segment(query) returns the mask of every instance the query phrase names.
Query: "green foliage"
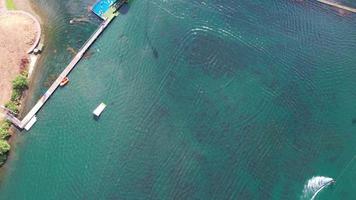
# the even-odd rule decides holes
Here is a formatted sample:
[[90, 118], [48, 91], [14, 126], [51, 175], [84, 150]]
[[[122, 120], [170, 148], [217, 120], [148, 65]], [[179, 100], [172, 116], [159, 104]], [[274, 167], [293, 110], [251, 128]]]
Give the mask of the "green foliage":
[[7, 108], [13, 112], [17, 114], [18, 114], [19, 110], [18, 112], [18, 108], [17, 104], [11, 101], [5, 104], [6, 109]]
[[15, 10], [16, 8], [15, 4], [13, 0], [6, 0], [6, 6], [8, 10]]
[[10, 125], [10, 123], [6, 121], [2, 121], [1, 123], [0, 121], [0, 139], [6, 139], [10, 136], [9, 131], [11, 123]]
[[9, 135], [9, 130], [7, 129], [0, 128], [0, 139], [3, 139], [1, 140], [9, 138], [10, 134]]
[[19, 101], [22, 95], [22, 92], [19, 90], [13, 90], [12, 93], [11, 97], [11, 101], [16, 102], [14, 101]]
[[11, 125], [11, 122], [10, 122], [6, 120], [2, 121], [0, 123], [0, 130], [1, 128], [5, 129], [9, 129]]
[[0, 155], [3, 155], [7, 153], [10, 149], [11, 148], [8, 142], [4, 140], [0, 140]]
[[9, 121], [5, 120], [4, 121], [0, 121], [0, 166], [2, 166], [5, 162], [7, 158], [7, 153], [10, 149], [11, 148], [7, 141], [4, 139], [8, 139], [10, 135], [9, 133], [9, 129], [11, 124]]
[[19, 90], [21, 92], [27, 89], [28, 88], [28, 84], [27, 77], [21, 74], [21, 75], [16, 76], [16, 77], [12, 82], [12, 86], [14, 90]]
[[23, 91], [27, 89], [28, 87], [28, 81], [26, 77], [27, 77], [27, 71], [23, 71], [22, 73], [15, 78], [12, 82], [13, 91], [11, 97], [11, 101], [16, 102], [18, 102], [21, 98]]

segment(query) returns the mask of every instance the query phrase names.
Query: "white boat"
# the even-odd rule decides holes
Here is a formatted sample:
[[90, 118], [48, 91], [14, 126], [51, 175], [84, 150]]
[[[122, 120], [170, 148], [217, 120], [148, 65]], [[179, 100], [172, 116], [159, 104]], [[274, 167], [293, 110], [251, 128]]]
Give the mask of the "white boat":
[[102, 103], [93, 111], [93, 114], [97, 117], [99, 117], [106, 107], [106, 104]]

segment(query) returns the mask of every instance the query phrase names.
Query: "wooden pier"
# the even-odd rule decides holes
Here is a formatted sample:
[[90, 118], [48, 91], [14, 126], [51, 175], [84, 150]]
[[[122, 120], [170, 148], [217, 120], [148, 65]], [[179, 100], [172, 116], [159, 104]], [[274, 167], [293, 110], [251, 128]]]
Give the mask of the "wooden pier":
[[332, 6], [336, 8], [337, 8], [351, 12], [356, 13], [356, 8], [353, 8], [348, 6], [342, 5], [336, 2], [333, 2], [329, 0], [317, 0], [318, 2], [326, 4], [330, 6]]
[[84, 45], [78, 52], [71, 62], [70, 62], [64, 70], [59, 76], [45, 93], [36, 104], [30, 111], [23, 119], [20, 124], [16, 124], [19, 128], [23, 129], [26, 125], [35, 115], [42, 107], [45, 103], [51, 96], [59, 86], [60, 83], [63, 79], [64, 78], [68, 76], [68, 75], [81, 59], [82, 58], [84, 54], [105, 29], [109, 23], [110, 23], [113, 18], [112, 18], [105, 20], [94, 33]]
[[69, 74], [78, 63], [83, 57], [84, 53], [88, 50], [95, 41], [101, 34], [109, 24], [109, 23], [118, 15], [113, 13], [103, 21], [98, 28], [84, 44], [72, 60], [49, 88], [45, 93], [38, 101], [35, 105], [29, 112], [22, 120], [20, 120], [14, 116], [14, 114], [4, 108], [6, 117], [6, 119], [10, 121], [16, 126], [21, 129], [25, 128], [28, 123], [35, 120], [32, 119], [36, 119], [36, 114], [53, 94], [59, 86], [62, 79], [68, 76]]

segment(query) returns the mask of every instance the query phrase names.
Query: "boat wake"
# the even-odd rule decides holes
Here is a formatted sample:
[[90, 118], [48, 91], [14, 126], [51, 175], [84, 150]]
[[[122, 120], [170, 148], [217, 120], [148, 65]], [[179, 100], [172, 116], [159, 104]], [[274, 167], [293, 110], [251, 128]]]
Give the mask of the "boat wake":
[[319, 176], [315, 176], [308, 180], [304, 187], [303, 191], [302, 200], [314, 200], [314, 199], [320, 191], [321, 191], [326, 187], [330, 185], [335, 182], [335, 180], [329, 177]]

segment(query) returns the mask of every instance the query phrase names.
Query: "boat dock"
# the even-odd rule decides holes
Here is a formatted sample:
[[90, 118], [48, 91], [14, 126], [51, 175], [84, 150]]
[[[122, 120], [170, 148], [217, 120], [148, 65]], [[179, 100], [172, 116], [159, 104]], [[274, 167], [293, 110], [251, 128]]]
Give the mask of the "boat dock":
[[329, 0], [317, 0], [318, 2], [326, 4], [330, 6], [332, 6], [336, 8], [337, 8], [351, 12], [356, 13], [356, 8], [353, 8], [348, 6], [342, 5], [336, 2], [333, 2]]
[[[28, 124], [32, 126], [37, 120], [36, 115], [38, 111], [42, 108], [47, 101], [54, 93], [59, 86], [62, 80], [69, 75], [69, 74], [75, 67], [82, 58], [84, 54], [92, 45], [101, 34], [115, 17], [118, 14], [116, 13], [117, 9], [112, 6], [116, 1], [112, 0], [99, 0], [94, 7], [94, 9], [96, 5], [102, 5], [104, 1], [106, 6], [104, 10], [100, 10], [100, 17], [104, 20], [98, 28], [84, 44], [72, 60], [49, 88], [45, 93], [38, 101], [25, 117], [21, 120], [15, 117], [13, 113], [6, 109], [4, 109], [5, 111], [6, 118], [19, 128], [22, 129], [26, 127], [26, 130], [30, 128]], [[121, 0], [121, 1], [126, 2], [125, 0]], [[94, 10], [92, 11], [97, 14]]]

